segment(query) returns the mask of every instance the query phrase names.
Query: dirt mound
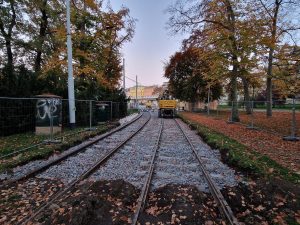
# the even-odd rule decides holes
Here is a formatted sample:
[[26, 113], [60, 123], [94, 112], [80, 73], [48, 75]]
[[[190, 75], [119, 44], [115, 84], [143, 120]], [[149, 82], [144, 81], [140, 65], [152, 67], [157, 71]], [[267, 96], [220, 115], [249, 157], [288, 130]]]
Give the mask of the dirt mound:
[[222, 220], [218, 208], [211, 195], [206, 193], [200, 192], [196, 187], [190, 186], [167, 185], [149, 194], [147, 205], [144, 211], [141, 215], [139, 221], [143, 224], [182, 224], [186, 225], [205, 224], [222, 224]]
[[[130, 184], [118, 179], [117, 181], [103, 181], [92, 183], [85, 183], [77, 187], [75, 191], [66, 199], [61, 199], [58, 203], [51, 205], [49, 210], [41, 214], [36, 221], [42, 224], [61, 224], [84, 225], [89, 225], [130, 224], [140, 191]], [[168, 185], [148, 194], [148, 202], [143, 213], [140, 215], [139, 224], [223, 224], [217, 207], [211, 196], [205, 193], [199, 192], [196, 187], [186, 186]]]
[[115, 181], [106, 181], [96, 182], [92, 184], [90, 183], [86, 183], [80, 186], [66, 199], [61, 199], [58, 205], [54, 204], [51, 206], [49, 211], [45, 212], [39, 217], [38, 222], [45, 224], [62, 224], [83, 225], [116, 224], [126, 224], [131, 221], [129, 219], [133, 212], [136, 200], [138, 198], [139, 192], [134, 186], [121, 180]]
[[222, 191], [224, 196], [234, 212], [239, 221], [248, 224], [300, 224], [300, 187], [278, 179], [268, 181], [263, 179], [259, 179], [255, 181], [250, 181], [246, 184], [241, 183], [236, 187], [227, 188]]
[[[39, 216], [38, 222], [42, 224], [61, 224], [84, 225], [105, 225], [130, 224], [140, 191], [130, 184], [121, 180], [115, 181], [103, 181], [91, 183], [84, 183], [77, 187], [75, 191], [66, 199], [62, 199], [57, 203], [52, 205], [48, 211]], [[229, 187], [222, 190], [224, 196], [241, 224], [299, 224], [300, 218], [300, 190], [298, 186], [279, 180], [268, 181], [263, 179], [259, 179], [245, 183], [241, 183], [235, 187]], [[139, 218], [140, 224], [178, 224], [187, 225], [204, 224], [208, 225], [219, 224], [227, 224], [222, 218], [217, 206], [211, 195], [207, 193], [200, 192], [196, 187], [180, 185], [168, 185], [149, 193], [147, 202], [144, 209]]]

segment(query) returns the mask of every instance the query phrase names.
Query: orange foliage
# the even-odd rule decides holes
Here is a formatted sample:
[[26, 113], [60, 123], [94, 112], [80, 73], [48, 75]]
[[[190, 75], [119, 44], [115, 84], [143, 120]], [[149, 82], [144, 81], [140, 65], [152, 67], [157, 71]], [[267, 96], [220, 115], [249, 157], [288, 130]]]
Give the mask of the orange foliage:
[[244, 126], [240, 124], [227, 124], [226, 121], [221, 120], [217, 120], [199, 114], [184, 112], [183, 114], [188, 120], [199, 123], [214, 130], [227, 136], [235, 140], [256, 151], [266, 155], [280, 164], [297, 172], [300, 172], [300, 142], [291, 142], [283, 141], [281, 136], [273, 134], [258, 130], [249, 130]]

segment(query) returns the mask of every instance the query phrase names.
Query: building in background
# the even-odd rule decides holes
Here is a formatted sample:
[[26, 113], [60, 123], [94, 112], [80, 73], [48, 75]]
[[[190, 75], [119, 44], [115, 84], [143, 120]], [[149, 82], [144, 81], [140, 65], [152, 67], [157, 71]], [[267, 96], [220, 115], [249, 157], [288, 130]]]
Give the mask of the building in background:
[[126, 89], [126, 97], [130, 99], [129, 103], [129, 107], [132, 108], [134, 108], [136, 103], [136, 96], [137, 98], [138, 104], [142, 106], [142, 107], [146, 107], [157, 108], [158, 103], [157, 102], [158, 97], [162, 90], [162, 86], [154, 85], [150, 86], [139, 86], [136, 88], [135, 86], [130, 88]]

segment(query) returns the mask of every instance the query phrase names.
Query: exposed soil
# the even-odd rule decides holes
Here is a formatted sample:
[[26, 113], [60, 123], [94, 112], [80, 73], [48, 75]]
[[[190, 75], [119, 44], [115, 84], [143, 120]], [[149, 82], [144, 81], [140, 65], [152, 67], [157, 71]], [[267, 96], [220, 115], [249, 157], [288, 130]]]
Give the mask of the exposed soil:
[[197, 188], [190, 186], [186, 186], [168, 185], [150, 193], [148, 197], [148, 201], [144, 211], [141, 215], [139, 221], [142, 224], [184, 224], [188, 225], [199, 224], [225, 224], [225, 220], [223, 222], [219, 211], [217, 205], [210, 194], [201, 192]]
[[[52, 205], [48, 211], [43, 213], [37, 219], [36, 223], [40, 224], [61, 224], [84, 225], [103, 224], [107, 225], [112, 224], [130, 224], [140, 191], [130, 184], [118, 179], [117, 181], [101, 181], [93, 183], [85, 183], [76, 188], [70, 197]], [[144, 212], [141, 215], [139, 220], [140, 224], [223, 224], [218, 209], [211, 196], [206, 193], [199, 192], [195, 187], [168, 185], [149, 194], [149, 200]]]
[[27, 216], [34, 210], [44, 203], [47, 198], [48, 200], [52, 196], [63, 187], [62, 183], [58, 181], [47, 180], [43, 179], [30, 179], [24, 182], [16, 183], [12, 183], [8, 185], [1, 186], [0, 193], [0, 224], [10, 225], [19, 222]]
[[[115, 224], [130, 224], [140, 191], [130, 184], [118, 179], [117, 181], [101, 181], [93, 183], [85, 183], [77, 187], [70, 197], [61, 200], [57, 203], [51, 205], [47, 212], [42, 213], [37, 219], [36, 224], [59, 224], [88, 225], [101, 224], [106, 225]], [[268, 181], [260, 179], [246, 183], [241, 183], [236, 187], [229, 187], [222, 190], [224, 196], [241, 224], [299, 224], [300, 220], [300, 189], [296, 186], [290, 184], [281, 180]], [[215, 224], [228, 224], [221, 217], [217, 206], [210, 194], [204, 193], [191, 186], [168, 185], [150, 193], [144, 210], [139, 217], [139, 223], [148, 225], [157, 224], [181, 224], [185, 225], [202, 224], [210, 225]]]
[[130, 215], [133, 213], [136, 202], [140, 192], [132, 185], [121, 180], [117, 180], [115, 181], [106, 181], [90, 183], [84, 183], [77, 187], [75, 191], [70, 196], [65, 199], [62, 199], [55, 204], [51, 205], [49, 210], [39, 215], [36, 222], [39, 224], [61, 224], [84, 225], [109, 224], [126, 224], [130, 223]]
[[241, 183], [236, 187], [227, 188], [221, 191], [239, 221], [245, 224], [300, 224], [300, 187], [279, 179], [269, 181], [262, 179], [258, 179], [255, 181], [250, 181], [246, 183]]

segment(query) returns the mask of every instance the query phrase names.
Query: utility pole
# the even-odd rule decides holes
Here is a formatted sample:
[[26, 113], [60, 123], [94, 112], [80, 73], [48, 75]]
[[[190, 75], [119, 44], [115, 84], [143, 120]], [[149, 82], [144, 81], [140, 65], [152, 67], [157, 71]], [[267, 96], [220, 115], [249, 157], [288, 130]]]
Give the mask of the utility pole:
[[76, 120], [75, 119], [75, 109], [76, 111], [75, 104], [74, 83], [73, 73], [72, 62], [72, 46], [71, 35], [71, 31], [70, 26], [71, 28], [70, 15], [70, 0], [66, 0], [67, 16], [67, 44], [68, 64], [68, 89], [69, 113], [69, 117], [70, 127], [73, 128], [75, 127]]
[[136, 108], [138, 108], [138, 100], [137, 96], [138, 90], [138, 86], [137, 75], [136, 77]]
[[123, 57], [123, 89], [125, 93], [125, 60]]

